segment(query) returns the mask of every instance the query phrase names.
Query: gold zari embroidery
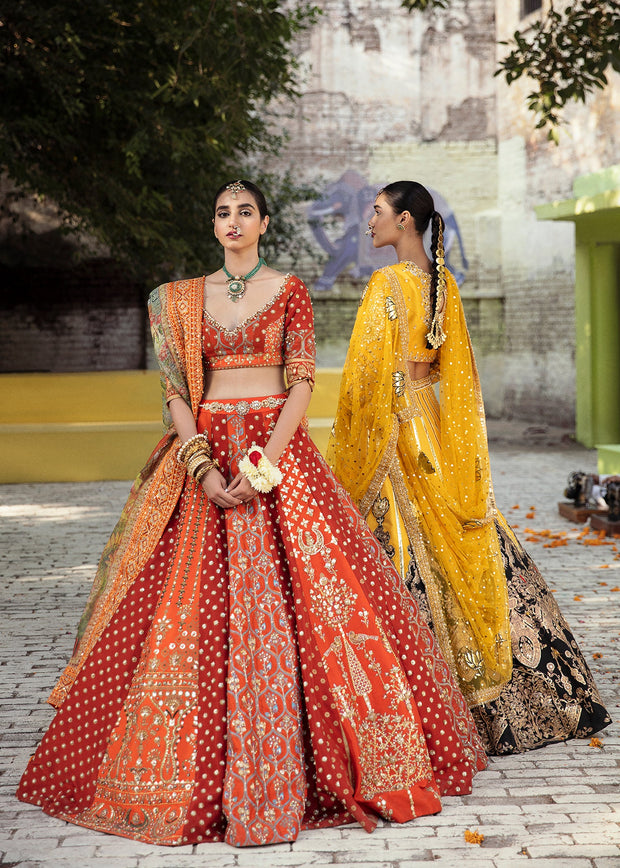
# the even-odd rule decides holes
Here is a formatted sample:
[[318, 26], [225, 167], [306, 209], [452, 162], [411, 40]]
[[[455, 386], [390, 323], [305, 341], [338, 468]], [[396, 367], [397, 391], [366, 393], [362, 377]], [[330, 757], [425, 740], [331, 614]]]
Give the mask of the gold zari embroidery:
[[[494, 699], [510, 677], [512, 660], [509, 643], [496, 643], [496, 636], [509, 636], [507, 588], [494, 521], [496, 514], [490, 475], [484, 413], [478, 376], [456, 284], [447, 274], [447, 293], [441, 312], [446, 339], [437, 351], [425, 347], [428, 324], [428, 276], [409, 262], [375, 272], [362, 299], [343, 373], [338, 411], [328, 450], [328, 461], [357, 503], [384, 548], [405, 576], [410, 561], [419, 573], [427, 593], [433, 624], [446, 660], [471, 705]], [[408, 359], [427, 359], [431, 364], [430, 376], [412, 383], [407, 364]], [[371, 511], [377, 498], [388, 498], [390, 508], [377, 518]], [[439, 403], [432, 384], [439, 380]], [[395, 310], [394, 320], [385, 314]]]

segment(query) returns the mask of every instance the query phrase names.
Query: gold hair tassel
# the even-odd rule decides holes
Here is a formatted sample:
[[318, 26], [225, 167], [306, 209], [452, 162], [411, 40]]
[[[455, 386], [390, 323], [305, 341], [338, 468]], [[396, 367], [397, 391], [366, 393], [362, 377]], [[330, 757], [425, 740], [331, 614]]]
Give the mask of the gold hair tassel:
[[426, 336], [427, 339], [432, 348], [438, 349], [447, 338], [442, 326], [446, 297], [445, 260], [443, 238], [443, 231], [440, 223], [439, 228], [435, 260], [437, 273], [437, 284], [435, 310], [430, 329]]

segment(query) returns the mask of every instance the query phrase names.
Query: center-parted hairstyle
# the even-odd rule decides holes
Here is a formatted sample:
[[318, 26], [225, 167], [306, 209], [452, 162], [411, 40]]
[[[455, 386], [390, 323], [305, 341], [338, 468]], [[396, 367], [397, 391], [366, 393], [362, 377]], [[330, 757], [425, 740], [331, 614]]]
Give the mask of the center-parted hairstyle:
[[[437, 294], [438, 284], [444, 280], [444, 259], [443, 236], [445, 225], [442, 217], [435, 209], [433, 198], [427, 189], [420, 183], [413, 181], [397, 181], [386, 186], [380, 192], [384, 194], [396, 214], [406, 211], [410, 212], [414, 221], [416, 232], [422, 236], [432, 221], [431, 249], [432, 263], [432, 270], [430, 292], [430, 315], [432, 324], [436, 322]], [[427, 347], [433, 347], [434, 343], [427, 337]]]
[[244, 191], [250, 193], [258, 208], [261, 220], [268, 216], [269, 211], [265, 196], [257, 185], [247, 180], [241, 179], [231, 183], [229, 182], [222, 185], [215, 193], [212, 206], [214, 216], [216, 209], [218, 200], [228, 189], [232, 194], [233, 198], [237, 198]]

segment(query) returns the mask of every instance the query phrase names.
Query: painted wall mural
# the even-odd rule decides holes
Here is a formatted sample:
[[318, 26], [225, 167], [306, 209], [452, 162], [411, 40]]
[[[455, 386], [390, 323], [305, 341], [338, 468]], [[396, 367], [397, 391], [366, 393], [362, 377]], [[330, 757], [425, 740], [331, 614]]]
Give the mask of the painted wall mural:
[[[313, 286], [316, 291], [325, 291], [331, 289], [339, 276], [346, 272], [352, 278], [368, 278], [375, 269], [395, 263], [396, 259], [393, 248], [374, 249], [371, 237], [366, 235], [367, 224], [372, 215], [375, 198], [382, 185], [370, 185], [361, 174], [354, 170], [347, 170], [335, 181], [326, 186], [323, 195], [309, 206], [307, 214], [308, 222], [315, 239], [329, 257], [321, 275]], [[456, 216], [443, 196], [435, 190], [429, 188], [435, 203], [435, 207], [443, 217], [446, 226], [444, 238], [447, 265], [454, 274], [459, 286], [463, 284], [469, 266]], [[460, 263], [458, 268], [453, 268], [450, 262], [450, 253], [456, 242], [460, 253]], [[425, 244], [428, 250], [430, 244], [430, 230], [425, 237]]]

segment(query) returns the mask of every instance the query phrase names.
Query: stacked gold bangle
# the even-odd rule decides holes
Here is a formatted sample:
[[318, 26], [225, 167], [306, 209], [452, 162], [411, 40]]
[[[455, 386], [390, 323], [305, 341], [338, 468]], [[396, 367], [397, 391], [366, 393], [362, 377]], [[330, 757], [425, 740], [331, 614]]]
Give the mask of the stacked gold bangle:
[[197, 434], [182, 444], [177, 453], [177, 461], [185, 466], [189, 474], [200, 483], [209, 471], [215, 467], [220, 469], [217, 459], [213, 458], [210, 444], [206, 437], [202, 434]]

